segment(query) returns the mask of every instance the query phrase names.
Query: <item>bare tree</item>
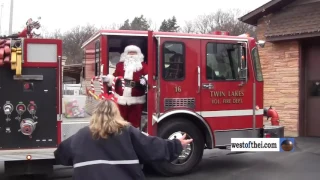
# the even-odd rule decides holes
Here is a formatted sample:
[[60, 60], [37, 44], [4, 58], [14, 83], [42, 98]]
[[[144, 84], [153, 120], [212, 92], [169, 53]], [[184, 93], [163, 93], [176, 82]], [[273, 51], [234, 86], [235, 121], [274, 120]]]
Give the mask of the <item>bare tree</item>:
[[67, 58], [67, 64], [74, 64], [81, 63], [82, 61], [82, 51], [81, 47], [84, 42], [97, 32], [96, 26], [90, 25], [89, 24], [85, 26], [77, 26], [75, 27], [63, 34], [63, 48], [64, 54]]
[[193, 21], [185, 21], [185, 25], [180, 29], [182, 31], [180, 32], [187, 33], [195, 33], [196, 27], [195, 29], [195, 25]]
[[58, 39], [62, 39], [63, 41], [64, 37], [62, 33], [61, 33], [60, 29], [57, 29], [52, 32], [48, 34], [50, 35], [48, 35], [47, 38]]
[[152, 19], [149, 18], [148, 21], [150, 31], [151, 30], [155, 30], [154, 27], [155, 27], [153, 23]]
[[245, 33], [248, 33], [252, 35], [253, 36], [255, 36], [255, 27], [244, 23], [238, 20], [238, 17], [240, 17], [242, 13], [242, 11], [238, 9], [233, 9], [226, 11], [218, 10], [215, 15], [215, 19], [216, 27], [213, 29], [211, 30], [222, 30], [229, 31], [231, 35], [237, 35]]
[[51, 38], [51, 34], [46, 27], [42, 26], [41, 29], [41, 33], [39, 37], [40, 38]]
[[112, 30], [118, 30], [121, 26], [121, 24], [118, 24], [114, 23], [106, 26], [101, 26], [100, 30], [101, 29]]
[[238, 16], [239, 18], [243, 12], [241, 10], [237, 9], [232, 9], [224, 11], [220, 9], [210, 14], [199, 15], [199, 16], [195, 18], [194, 22], [187, 22], [184, 28], [184, 31], [190, 31], [191, 27], [194, 27], [194, 31], [197, 33], [206, 34], [204, 33], [209, 33], [213, 31], [226, 31], [230, 32], [231, 35], [238, 35], [244, 33], [248, 33], [255, 37], [255, 27], [244, 23], [238, 20]]
[[194, 23], [196, 30], [197, 33], [205, 34], [210, 32], [215, 26], [214, 17], [215, 19], [214, 14], [203, 14], [205, 15], [200, 15], [195, 19]]
[[158, 26], [156, 22], [152, 22], [150, 25], [150, 29], [154, 31], [158, 30]]
[[154, 31], [157, 30], [157, 26], [156, 22], [153, 22], [152, 19], [148, 19], [149, 29]]

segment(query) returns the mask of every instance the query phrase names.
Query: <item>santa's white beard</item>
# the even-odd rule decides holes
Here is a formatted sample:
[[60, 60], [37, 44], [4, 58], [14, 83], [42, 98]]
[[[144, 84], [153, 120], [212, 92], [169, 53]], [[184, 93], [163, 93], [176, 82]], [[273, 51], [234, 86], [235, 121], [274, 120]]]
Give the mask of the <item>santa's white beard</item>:
[[124, 61], [124, 70], [125, 72], [124, 79], [131, 80], [133, 80], [133, 73], [138, 71], [142, 69], [142, 65], [141, 61], [138, 56], [127, 56]]
[[[128, 55], [124, 60], [124, 71], [125, 71], [124, 75], [124, 79], [131, 80], [133, 80], [133, 76], [134, 72], [136, 72], [142, 69], [142, 64], [140, 59], [139, 56], [135, 55]], [[128, 97], [130, 97], [132, 92], [132, 88], [130, 87], [125, 87], [123, 92], [123, 96]]]

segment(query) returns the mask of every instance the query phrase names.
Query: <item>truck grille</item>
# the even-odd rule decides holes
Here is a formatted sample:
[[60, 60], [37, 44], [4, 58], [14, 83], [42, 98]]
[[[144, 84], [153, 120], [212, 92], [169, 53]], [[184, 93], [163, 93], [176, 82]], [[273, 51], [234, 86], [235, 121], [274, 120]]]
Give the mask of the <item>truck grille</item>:
[[195, 107], [195, 98], [165, 98], [164, 101], [164, 109], [167, 110], [174, 108], [187, 108], [194, 109]]

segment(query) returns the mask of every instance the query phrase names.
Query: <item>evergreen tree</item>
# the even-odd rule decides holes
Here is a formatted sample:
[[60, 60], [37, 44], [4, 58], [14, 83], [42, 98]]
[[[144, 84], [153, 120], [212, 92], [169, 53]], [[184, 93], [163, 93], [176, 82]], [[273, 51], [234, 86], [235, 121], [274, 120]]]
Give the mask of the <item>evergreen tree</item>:
[[179, 26], [178, 26], [176, 17], [174, 16], [170, 19], [168, 19], [168, 25], [170, 32], [177, 32], [179, 30]]
[[134, 30], [148, 30], [150, 26], [148, 23], [147, 19], [142, 15], [139, 17], [135, 17], [131, 23], [131, 29]]
[[178, 26], [176, 17], [174, 15], [173, 17], [166, 20], [163, 20], [163, 21], [159, 29], [159, 31], [166, 32], [176, 32], [178, 31], [180, 27]]
[[150, 26], [146, 18], [142, 15], [139, 17], [135, 17], [130, 23], [129, 19], [125, 20], [123, 24], [119, 29], [122, 30], [148, 30]]
[[128, 18], [127, 20], [125, 20], [124, 24], [118, 29], [122, 30], [130, 30], [131, 28], [131, 26]]
[[168, 32], [169, 31], [168, 24], [167, 20], [163, 20], [159, 29], [159, 31], [164, 32]]

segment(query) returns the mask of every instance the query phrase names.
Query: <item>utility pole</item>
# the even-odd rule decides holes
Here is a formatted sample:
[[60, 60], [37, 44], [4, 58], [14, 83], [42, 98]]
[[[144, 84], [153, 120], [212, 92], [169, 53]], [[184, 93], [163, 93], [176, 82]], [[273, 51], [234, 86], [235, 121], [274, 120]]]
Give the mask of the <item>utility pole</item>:
[[1, 34], [2, 23], [2, 19], [3, 9], [3, 5], [4, 5], [2, 2], [1, 6], [1, 10], [0, 14], [1, 12], [0, 17], [0, 36], [2, 33]]
[[10, 9], [10, 13], [9, 28], [9, 35], [13, 34], [12, 33], [12, 28], [13, 14], [13, 6], [14, 2], [15, 1], [11, 0]]

